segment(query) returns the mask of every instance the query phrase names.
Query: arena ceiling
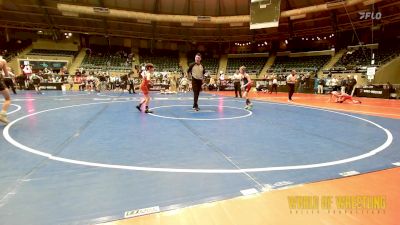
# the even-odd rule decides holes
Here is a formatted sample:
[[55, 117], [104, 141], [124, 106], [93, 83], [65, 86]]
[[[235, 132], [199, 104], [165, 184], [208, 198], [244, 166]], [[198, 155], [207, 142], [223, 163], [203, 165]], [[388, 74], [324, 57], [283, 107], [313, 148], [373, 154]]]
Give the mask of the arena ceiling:
[[[281, 0], [281, 15], [278, 28], [272, 28], [256, 30], [249, 30], [249, 16], [250, 0], [80, 0], [64, 0], [60, 1], [44, 0], [0, 0], [0, 27], [15, 29], [40, 30], [56, 34], [67, 32], [126, 37], [162, 40], [197, 41], [221, 42], [230, 41], [244, 41], [270, 39], [279, 39], [299, 36], [329, 34], [349, 29], [394, 24], [400, 22], [400, 0], [353, 0], [329, 2], [324, 0]], [[383, 15], [380, 20], [360, 20], [360, 11], [379, 12]], [[196, 21], [199, 16], [212, 17], [212, 21]], [[98, 7], [105, 12], [94, 12], [92, 7]], [[328, 4], [328, 8], [324, 7]]]

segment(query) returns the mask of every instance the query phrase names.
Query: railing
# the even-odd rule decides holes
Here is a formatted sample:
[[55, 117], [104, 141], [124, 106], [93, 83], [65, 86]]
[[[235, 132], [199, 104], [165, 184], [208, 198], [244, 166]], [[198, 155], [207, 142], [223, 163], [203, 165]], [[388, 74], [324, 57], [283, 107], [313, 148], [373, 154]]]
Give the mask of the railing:
[[385, 58], [379, 62], [380, 67], [381, 66], [392, 60], [396, 58], [400, 55], [400, 53], [397, 53], [393, 54]]

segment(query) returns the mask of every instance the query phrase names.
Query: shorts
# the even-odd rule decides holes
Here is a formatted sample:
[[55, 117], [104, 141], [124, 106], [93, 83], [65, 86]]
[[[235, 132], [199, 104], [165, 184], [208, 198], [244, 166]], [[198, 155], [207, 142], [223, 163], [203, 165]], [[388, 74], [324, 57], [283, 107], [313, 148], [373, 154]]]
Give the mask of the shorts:
[[352, 98], [351, 96], [342, 96], [343, 101], [344, 100], [348, 100]]
[[250, 84], [245, 87], [245, 91], [249, 93], [251, 89], [251, 85], [253, 84]]
[[144, 95], [148, 95], [149, 94], [149, 90], [147, 86], [143, 85], [141, 85], [140, 88]]
[[0, 79], [0, 91], [3, 91], [7, 88], [5, 84], [3, 79]]

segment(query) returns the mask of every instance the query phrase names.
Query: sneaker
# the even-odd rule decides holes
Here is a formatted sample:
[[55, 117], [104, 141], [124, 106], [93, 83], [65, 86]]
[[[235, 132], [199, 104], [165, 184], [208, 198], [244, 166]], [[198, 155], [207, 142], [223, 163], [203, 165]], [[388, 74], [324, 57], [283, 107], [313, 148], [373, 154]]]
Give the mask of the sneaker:
[[136, 106], [136, 107], [139, 111], [140, 113], [142, 111], [139, 105]]
[[7, 114], [5, 113], [0, 113], [0, 122], [2, 122], [6, 124], [10, 123], [9, 122], [7, 116]]
[[197, 107], [194, 108], [195, 111], [199, 111], [201, 109]]
[[247, 105], [243, 108], [250, 111], [251, 111], [253, 107], [253, 105], [251, 104]]
[[153, 113], [153, 111], [147, 109], [146, 108], [145, 113]]

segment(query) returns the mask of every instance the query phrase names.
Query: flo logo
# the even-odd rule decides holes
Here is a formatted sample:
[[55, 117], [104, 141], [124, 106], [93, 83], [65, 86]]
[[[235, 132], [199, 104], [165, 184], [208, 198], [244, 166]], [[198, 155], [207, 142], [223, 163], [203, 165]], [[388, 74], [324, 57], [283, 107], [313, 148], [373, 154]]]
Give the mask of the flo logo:
[[365, 12], [359, 12], [360, 16], [360, 20], [368, 20], [366, 19], [380, 20], [382, 16], [382, 13], [380, 12], [375, 13], [373, 12], [369, 12], [363, 11]]

